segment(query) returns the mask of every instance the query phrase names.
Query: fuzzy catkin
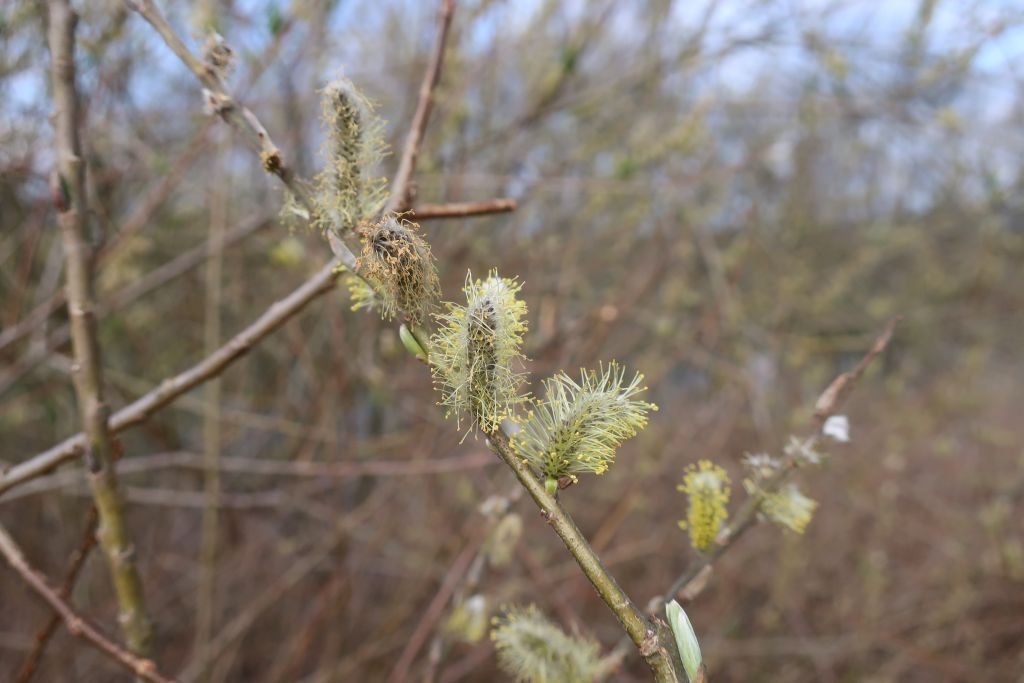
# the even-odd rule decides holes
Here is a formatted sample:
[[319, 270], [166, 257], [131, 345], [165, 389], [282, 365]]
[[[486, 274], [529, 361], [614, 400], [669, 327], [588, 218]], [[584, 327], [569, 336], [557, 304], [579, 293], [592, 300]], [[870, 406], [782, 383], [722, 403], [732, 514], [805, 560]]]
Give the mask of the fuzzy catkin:
[[500, 277], [493, 271], [486, 279], [474, 281], [469, 273], [464, 289], [466, 305], [449, 303], [447, 312], [435, 316], [440, 328], [431, 338], [431, 361], [434, 380], [441, 393], [447, 416], [455, 416], [460, 430], [463, 416], [468, 416], [475, 427], [488, 434], [498, 431], [502, 420], [512, 415], [517, 405], [526, 398], [519, 393], [525, 377], [512, 366], [522, 360], [521, 348], [523, 335], [527, 326], [524, 317], [527, 311], [526, 304], [516, 297], [522, 285], [513, 280]]
[[647, 413], [658, 408], [653, 404], [633, 398], [646, 388], [642, 386], [643, 376], [638, 373], [627, 382], [624, 368], [613, 362], [601, 366], [598, 372], [582, 369], [579, 383], [563, 373], [544, 381], [546, 399], [536, 404], [523, 428], [513, 439], [513, 445], [518, 455], [539, 475], [551, 481], [567, 477], [574, 482], [581, 473], [603, 474], [614, 461], [617, 449], [623, 441], [635, 435], [647, 425]]
[[372, 168], [383, 156], [385, 146], [383, 140], [383, 122], [374, 114], [373, 105], [348, 79], [338, 79], [328, 84], [322, 91], [322, 118], [326, 135], [325, 149], [326, 165], [317, 178], [317, 215], [313, 217], [314, 224], [323, 230], [342, 232], [358, 225], [382, 205], [386, 196], [385, 179], [372, 177]]
[[682, 484], [676, 488], [686, 494], [688, 498], [687, 519], [679, 522], [679, 526], [688, 531], [692, 546], [697, 550], [704, 551], [711, 547], [728, 518], [727, 506], [730, 496], [729, 477], [722, 468], [705, 459], [696, 464], [688, 467]]
[[377, 297], [371, 297], [365, 287], [357, 286], [353, 292], [353, 306], [370, 308], [379, 301], [382, 318], [391, 319], [400, 314], [415, 325], [422, 323], [436, 304], [440, 291], [436, 267], [429, 245], [419, 232], [416, 224], [389, 215], [377, 223], [369, 226], [362, 231], [362, 249], [359, 259], [359, 270], [374, 287]]
[[533, 604], [526, 608], [516, 607], [506, 608], [502, 616], [495, 618], [491, 637], [494, 642], [499, 664], [504, 671], [520, 683], [593, 683], [604, 679], [617, 662], [615, 657], [601, 657], [598, 643], [588, 639], [570, 636], [544, 616]]

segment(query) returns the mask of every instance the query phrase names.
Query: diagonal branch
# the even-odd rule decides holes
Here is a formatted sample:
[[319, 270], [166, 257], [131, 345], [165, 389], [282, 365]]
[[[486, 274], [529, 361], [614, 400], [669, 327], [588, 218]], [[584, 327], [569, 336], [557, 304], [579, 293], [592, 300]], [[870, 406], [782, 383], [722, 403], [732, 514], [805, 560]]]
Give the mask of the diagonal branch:
[[613, 612], [628, 635], [639, 650], [659, 683], [682, 682], [686, 679], [679, 674], [683, 669], [679, 662], [674, 639], [667, 624], [661, 621], [648, 619], [616, 582], [568, 513], [557, 500], [534, 475], [527, 464], [515, 455], [507, 437], [502, 433], [488, 435], [488, 441], [494, 451], [510, 468], [541, 510], [542, 514], [562, 540], [602, 599]]
[[[157, 32], [168, 46], [195, 75], [204, 87], [208, 105], [228, 123], [241, 132], [244, 140], [258, 152], [264, 170], [278, 177], [303, 208], [312, 216], [315, 211], [315, 204], [305, 183], [284, 160], [281, 152], [262, 123], [253, 112], [238, 102], [228, 90], [216, 71], [193, 54], [177, 34], [152, 0], [124, 0], [127, 7], [142, 16]], [[343, 265], [354, 273], [357, 269], [356, 258], [347, 246], [337, 239], [336, 258], [332, 265]]]
[[67, 0], [50, 0], [48, 36], [51, 55], [51, 78], [56, 112], [54, 121], [57, 165], [52, 193], [57, 208], [66, 264], [66, 288], [74, 356], [73, 377], [80, 419], [87, 438], [83, 440], [91, 487], [99, 518], [99, 541], [107, 559], [120, 611], [119, 618], [130, 649], [145, 656], [151, 648], [152, 630], [145, 608], [141, 582], [134, 560], [134, 548], [128, 535], [115, 476], [113, 436], [108, 422], [110, 410], [104, 399], [104, 386], [96, 323], [92, 249], [86, 240], [87, 216], [84, 169], [79, 134], [78, 96], [76, 91], [74, 53], [76, 16]]
[[[339, 276], [338, 263], [355, 270], [355, 257], [340, 240], [335, 240], [335, 247], [341, 254], [288, 296], [274, 304], [255, 321], [214, 353], [185, 372], [164, 381], [155, 389], [113, 415], [110, 422], [112, 431], [118, 432], [143, 421], [182, 394], [218, 375], [235, 360], [305, 307], [308, 303], [332, 290]], [[85, 444], [84, 434], [78, 434], [0, 474], [0, 494], [18, 484], [44, 474], [60, 464], [78, 458]], [[151, 0], [126, 0], [131, 8], [137, 11], [155, 26], [171, 47], [202, 80], [213, 77], [187, 49], [156, 9]], [[261, 125], [264, 137], [263, 142], [273, 145]], [[294, 185], [299, 186], [294, 177], [288, 175]], [[219, 84], [218, 79], [211, 83]]]
[[[98, 519], [96, 509], [94, 505], [90, 507], [80, 543], [72, 555], [63, 581], [57, 594], [62, 599], [67, 600], [78, 578], [79, 574], [96, 542], [95, 536]], [[16, 683], [28, 683], [34, 675], [44, 652], [52, 637], [55, 633], [62, 620], [60, 612], [54, 611], [36, 635], [34, 648], [26, 658], [17, 676]]]
[[456, 202], [441, 204], [420, 204], [411, 210], [413, 218], [420, 220], [428, 220], [457, 217], [466, 217], [511, 212], [516, 211], [517, 205], [515, 199], [505, 198], [499, 198], [490, 200], [474, 202]]
[[0, 552], [12, 568], [16, 571], [35, 593], [45, 600], [53, 610], [59, 614], [71, 634], [85, 640], [139, 678], [156, 683], [174, 683], [160, 674], [152, 661], [138, 656], [109, 639], [85, 619], [77, 614], [67, 602], [50, 587], [45, 577], [28, 563], [22, 551], [4, 527], [0, 526]]

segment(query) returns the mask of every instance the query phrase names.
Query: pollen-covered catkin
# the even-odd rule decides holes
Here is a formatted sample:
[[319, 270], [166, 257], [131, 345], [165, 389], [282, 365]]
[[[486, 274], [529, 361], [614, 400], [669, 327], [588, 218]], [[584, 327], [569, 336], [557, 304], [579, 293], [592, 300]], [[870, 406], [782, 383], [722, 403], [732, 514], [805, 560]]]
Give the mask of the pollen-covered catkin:
[[524, 317], [527, 311], [526, 304], [516, 297], [522, 285], [493, 271], [486, 279], [474, 281], [469, 273], [464, 289], [467, 304], [463, 305], [449, 303], [447, 312], [435, 316], [440, 329], [431, 337], [431, 359], [433, 375], [448, 416], [455, 416], [460, 429], [463, 415], [469, 416], [473, 426], [488, 434], [498, 431], [502, 420], [512, 415], [516, 406], [526, 398], [519, 393], [525, 377], [512, 366], [522, 360], [521, 348], [523, 335], [527, 326]]
[[[421, 324], [435, 305], [441, 293], [434, 260], [429, 245], [419, 232], [416, 224], [401, 220], [393, 216], [389, 216], [362, 230], [362, 249], [359, 259], [359, 271], [374, 286], [383, 318], [390, 319], [400, 314], [415, 325]], [[354, 305], [368, 306], [369, 296], [361, 286], [355, 293]]]
[[621, 443], [646, 426], [648, 412], [658, 408], [653, 404], [633, 398], [646, 388], [642, 386], [643, 376], [638, 373], [628, 382], [623, 366], [613, 362], [602, 366], [598, 372], [582, 370], [579, 384], [563, 372], [545, 381], [546, 397], [533, 408], [526, 423], [512, 440], [515, 450], [538, 474], [550, 482], [566, 477], [574, 481], [579, 473], [603, 474], [614, 461], [616, 452]]
[[379, 209], [386, 197], [385, 180], [372, 176], [372, 168], [384, 155], [383, 122], [376, 116], [369, 100], [348, 79], [338, 79], [328, 84], [322, 91], [322, 115], [326, 136], [324, 153], [326, 158], [325, 167], [317, 177], [317, 214], [312, 220], [320, 229], [343, 232], [356, 226]]

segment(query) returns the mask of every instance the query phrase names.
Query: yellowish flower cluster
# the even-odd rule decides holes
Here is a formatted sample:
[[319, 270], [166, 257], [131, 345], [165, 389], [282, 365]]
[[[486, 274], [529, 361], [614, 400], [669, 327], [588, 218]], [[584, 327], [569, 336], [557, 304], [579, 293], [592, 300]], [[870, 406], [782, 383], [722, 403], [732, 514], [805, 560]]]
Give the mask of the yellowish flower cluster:
[[720, 467], [706, 460], [702, 460], [697, 464], [688, 467], [682, 484], [676, 487], [688, 496], [687, 519], [679, 521], [679, 526], [689, 532], [691, 544], [697, 550], [704, 551], [711, 547], [728, 518], [727, 506], [730, 496], [730, 480], [726, 472]]

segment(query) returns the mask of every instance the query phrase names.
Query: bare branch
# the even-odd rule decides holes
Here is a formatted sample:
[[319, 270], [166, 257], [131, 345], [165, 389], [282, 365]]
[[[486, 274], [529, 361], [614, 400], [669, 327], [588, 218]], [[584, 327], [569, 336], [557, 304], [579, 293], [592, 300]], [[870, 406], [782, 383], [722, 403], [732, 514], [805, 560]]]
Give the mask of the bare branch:
[[48, 584], [45, 577], [28, 563], [22, 551], [4, 527], [0, 526], [0, 553], [35, 593], [45, 600], [53, 610], [59, 614], [71, 634], [88, 642], [126, 669], [142, 679], [156, 683], [173, 683], [172, 679], [166, 678], [158, 672], [154, 663], [150, 660], [137, 656], [108, 638], [84, 618], [80, 616]]
[[440, 204], [421, 204], [411, 210], [413, 217], [419, 220], [430, 220], [457, 217], [466, 217], [491, 214], [512, 212], [516, 210], [517, 204], [515, 200], [510, 198], [500, 198], [486, 201], [474, 202], [460, 202]]
[[[67, 601], [76, 582], [80, 572], [96, 542], [95, 536], [98, 519], [96, 507], [91, 505], [88, 513], [85, 526], [79, 546], [72, 555], [62, 584], [57, 595]], [[62, 620], [61, 614], [55, 610], [50, 617], [37, 633], [35, 639], [35, 644], [18, 673], [16, 683], [29, 683], [36, 671], [43, 654], [52, 637], [55, 633]]]
[[391, 189], [391, 196], [384, 212], [401, 212], [410, 209], [413, 197], [412, 179], [425, 132], [433, 105], [433, 96], [441, 75], [447, 39], [454, 9], [454, 0], [443, 0], [437, 23], [437, 36], [433, 52], [420, 89], [417, 106], [409, 132], [406, 139], [399, 165]]

